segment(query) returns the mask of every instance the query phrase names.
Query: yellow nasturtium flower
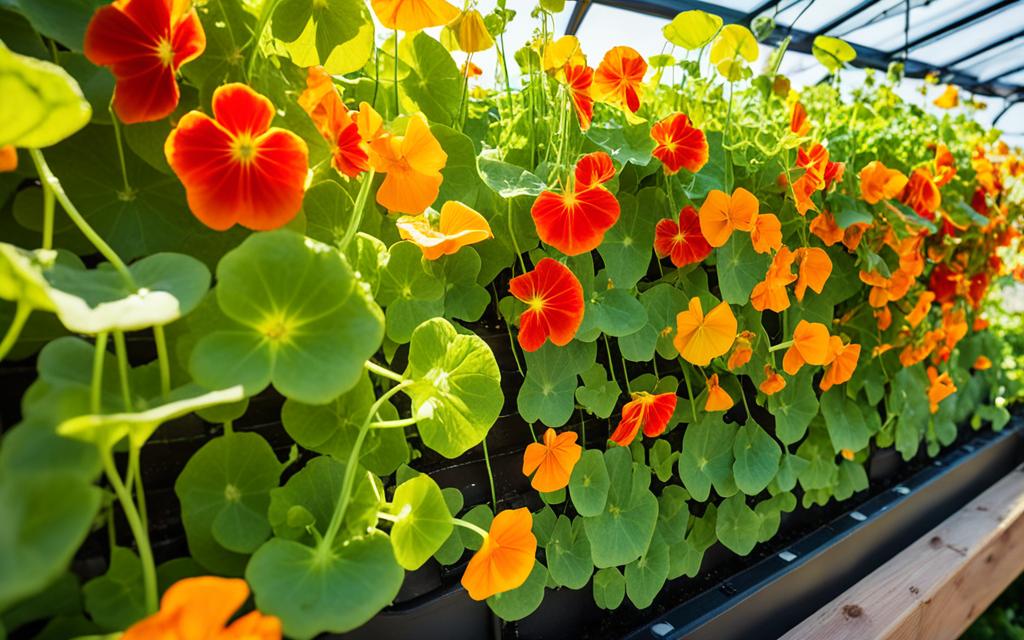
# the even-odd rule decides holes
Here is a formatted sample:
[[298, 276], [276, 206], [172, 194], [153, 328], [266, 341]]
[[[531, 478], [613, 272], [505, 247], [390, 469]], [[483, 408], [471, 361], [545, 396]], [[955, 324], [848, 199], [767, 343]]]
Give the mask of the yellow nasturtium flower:
[[494, 46], [494, 40], [489, 32], [479, 11], [472, 8], [461, 13], [457, 18], [444, 28], [441, 34], [441, 40], [444, 45], [451, 50], [456, 50], [471, 54], [488, 50]]
[[711, 47], [710, 60], [716, 67], [720, 73], [730, 81], [735, 81], [741, 79], [747, 67], [747, 62], [753, 62], [757, 60], [759, 53], [759, 49], [756, 39], [750, 30], [740, 25], [731, 24], [722, 28]]
[[553, 42], [546, 43], [543, 50], [543, 67], [544, 71], [552, 73], [556, 72], [568, 65], [573, 66], [586, 66], [586, 61], [578, 39], [571, 35], [566, 35]]

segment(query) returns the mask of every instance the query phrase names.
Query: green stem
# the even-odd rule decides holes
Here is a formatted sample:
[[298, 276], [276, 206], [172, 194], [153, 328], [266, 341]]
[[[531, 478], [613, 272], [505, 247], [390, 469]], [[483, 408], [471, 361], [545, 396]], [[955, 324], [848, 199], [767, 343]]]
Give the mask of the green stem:
[[346, 251], [348, 246], [358, 231], [361, 224], [369, 194], [375, 175], [375, 170], [370, 169], [363, 178], [363, 182], [360, 187], [355, 203], [355, 207], [352, 219], [338, 247], [342, 252]]
[[[512, 210], [512, 203], [511, 199], [507, 199], [507, 212], [506, 216], [509, 235], [517, 256], [521, 271], [525, 274], [527, 270], [516, 236], [513, 229]], [[513, 276], [514, 274], [514, 267], [513, 269]]]
[[687, 391], [693, 419], [694, 423], [697, 421], [697, 414], [694, 394], [693, 394], [690, 380], [688, 372], [688, 368], [684, 362], [681, 367]]
[[123, 139], [120, 126], [120, 122], [113, 108], [113, 98], [108, 105], [108, 112], [111, 118], [114, 131], [116, 144], [125, 194], [130, 194], [132, 191], [127, 174], [125, 156], [123, 145]]
[[394, 43], [393, 48], [393, 75], [394, 89], [395, 111], [395, 117], [397, 118], [400, 113], [399, 100], [398, 71], [398, 33], [396, 28], [393, 32]]
[[43, 190], [44, 207], [43, 212], [42, 249], [49, 250], [53, 248], [54, 225], [55, 201], [55, 194], [46, 181], [42, 182]]
[[16, 343], [26, 322], [32, 311], [32, 307], [23, 301], [18, 301], [12, 322], [0, 343], [0, 361], [2, 361]]
[[229, 420], [222, 423], [224, 435], [230, 435], [234, 434], [233, 421]]
[[750, 421], [752, 417], [746, 396], [741, 383], [740, 388], [740, 394], [741, 398], [746, 414], [746, 421]]
[[458, 113], [458, 119], [460, 131], [463, 129], [465, 120], [463, 116], [463, 111], [465, 106], [466, 98], [468, 91], [468, 74], [469, 68], [472, 63], [472, 54], [469, 54], [466, 60], [463, 74], [463, 82]]
[[91, 413], [95, 415], [100, 413], [101, 409], [101, 400], [104, 358], [106, 351], [106, 346], [109, 334], [106, 332], [101, 332], [96, 337], [94, 348], [90, 394], [90, 407]]
[[416, 418], [411, 417], [409, 418], [384, 421], [379, 421], [371, 422], [370, 428], [373, 429], [402, 428], [415, 425], [418, 422]]
[[129, 475], [134, 478], [135, 494], [141, 521], [144, 528], [148, 531], [148, 520], [146, 502], [141, 471], [140, 459], [141, 447], [134, 444], [130, 444], [129, 451]]
[[492, 502], [492, 507], [497, 514], [497, 506], [495, 486], [489, 455], [487, 444], [486, 435], [482, 441], [482, 445], [486, 469], [488, 476]]
[[[606, 335], [602, 335], [606, 349], [606, 353], [608, 358], [609, 372], [610, 377], [612, 382], [618, 386], [614, 370], [614, 360], [611, 353], [610, 348], [609, 342]], [[628, 379], [627, 381], [627, 389], [628, 387]]]
[[41, 151], [37, 149], [30, 149], [29, 153], [33, 160], [41, 181], [49, 186], [68, 215], [80, 230], [106, 260], [119, 272], [129, 289], [135, 292], [138, 288], [132, 275], [125, 264], [117, 254], [87, 222], [68, 197], [58, 179], [49, 168]]
[[394, 523], [399, 522], [401, 518], [392, 514], [385, 512], [377, 511], [377, 518], [390, 522]]
[[130, 412], [132, 408], [132, 403], [129, 376], [129, 365], [127, 356], [125, 340], [123, 332], [115, 331], [114, 336], [115, 351], [118, 363], [119, 377], [124, 411]]
[[403, 377], [399, 374], [390, 370], [371, 361], [367, 360], [364, 365], [367, 370], [377, 375], [400, 383], [404, 381]]
[[267, 0], [262, 9], [255, 29], [250, 40], [252, 48], [249, 53], [249, 57], [246, 69], [246, 78], [251, 81], [256, 59], [258, 56], [262, 36], [273, 14], [281, 0]]
[[454, 525], [462, 527], [472, 531], [480, 535], [483, 540], [486, 540], [489, 536], [488, 532], [474, 524], [458, 518], [453, 518], [452, 521]]
[[153, 327], [153, 332], [156, 345], [158, 359], [162, 397], [166, 398], [170, 393], [171, 388], [170, 371], [170, 363], [165, 334], [163, 326], [157, 325]]
[[362, 444], [369, 430], [370, 425], [381, 407], [394, 395], [413, 383], [410, 381], [403, 381], [382, 394], [370, 408], [362, 424], [349, 456], [345, 470], [342, 487], [330, 522], [326, 533], [319, 543], [317, 549], [319, 554], [332, 554], [334, 540], [337, 536], [345, 516], [350, 500]]
[[788, 348], [793, 345], [794, 340], [789, 340], [769, 347], [769, 352], [773, 352]]
[[499, 36], [500, 52], [499, 51], [502, 64], [504, 77], [506, 93], [508, 100], [508, 129], [511, 130], [515, 115], [514, 104], [514, 100], [511, 88], [510, 77], [508, 70], [506, 51], [504, 40], [504, 28]]
[[[725, 130], [723, 136], [723, 151], [728, 154], [728, 166], [731, 167], [731, 160], [732, 154], [729, 145], [729, 134], [731, 126], [731, 118], [734, 93], [734, 86], [732, 82], [729, 83], [729, 98], [727, 110], [727, 115], [725, 125]], [[732, 182], [732, 169], [726, 172], [728, 181], [726, 192], [731, 194], [733, 185]]]
[[143, 577], [144, 597], [147, 614], [154, 614], [158, 608], [156, 571], [155, 564], [146, 529], [143, 525], [138, 512], [127, 489], [116, 468], [110, 451], [106, 451], [103, 455], [103, 461], [106, 474], [109, 481], [121, 506], [137, 546], [142, 567]]

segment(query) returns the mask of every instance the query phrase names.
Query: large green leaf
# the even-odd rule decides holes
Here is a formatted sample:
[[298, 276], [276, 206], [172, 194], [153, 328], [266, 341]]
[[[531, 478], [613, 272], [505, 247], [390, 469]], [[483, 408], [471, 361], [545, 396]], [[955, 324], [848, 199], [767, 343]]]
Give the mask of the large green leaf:
[[395, 559], [388, 537], [379, 531], [371, 531], [362, 537], [353, 538], [332, 552], [326, 552], [289, 540], [274, 538], [262, 546], [252, 558], [246, 570], [246, 578], [254, 591], [256, 607], [265, 614], [279, 617], [288, 636], [304, 640], [323, 633], [343, 633], [362, 625], [393, 600], [402, 584], [404, 572]]
[[818, 34], [813, 41], [812, 52], [815, 58], [832, 73], [844, 67], [846, 63], [851, 62], [856, 58], [856, 50], [846, 42], [838, 38]]
[[590, 544], [585, 531], [583, 518], [570, 519], [563, 515], [559, 515], [553, 531], [545, 547], [545, 554], [551, 578], [559, 585], [574, 589], [582, 589], [589, 581], [594, 568], [591, 556]]
[[636, 297], [627, 289], [609, 288], [604, 290], [593, 292], [586, 303], [584, 319], [578, 330], [577, 339], [586, 342], [596, 340], [602, 333], [614, 337], [628, 336], [642, 329], [647, 323], [646, 310]]
[[360, 0], [285, 0], [276, 6], [271, 24], [275, 37], [292, 44], [285, 46], [296, 65], [307, 67], [320, 64], [331, 74], [344, 74], [359, 70], [370, 58], [373, 51], [374, 24], [366, 4]]
[[846, 395], [846, 390], [842, 385], [830, 389], [821, 395], [821, 412], [826, 424], [833, 448], [836, 453], [844, 449], [858, 451], [867, 447], [871, 433], [857, 403]]
[[26, 148], [37, 148], [50, 146], [70, 136], [88, 123], [92, 111], [76, 81], [62, 68], [52, 63], [13, 53], [0, 41], [0, 92], [4, 97], [0, 110], [0, 146], [10, 145]]
[[651, 477], [648, 467], [633, 462], [628, 450], [622, 447], [614, 447], [605, 452], [604, 457], [610, 481], [608, 496], [604, 511], [596, 516], [585, 518], [586, 533], [590, 541], [594, 566], [604, 568], [622, 565], [637, 559], [646, 552], [654, 532], [658, 515], [658, 501], [649, 489]]
[[677, 314], [687, 306], [687, 296], [671, 284], [659, 283], [640, 294], [640, 301], [647, 312], [647, 324], [638, 331], [630, 335], [619, 338], [619, 344], [623, 355], [627, 360], [645, 362], [653, 359], [655, 351], [663, 358], [674, 359], [678, 353], [673, 344], [673, 340]]
[[219, 437], [209, 441], [190, 458], [175, 483], [175, 492], [181, 504], [181, 515], [192, 557], [207, 569], [219, 573], [240, 575], [248, 558], [270, 535], [271, 529], [267, 517], [271, 489], [276, 488], [283, 468], [267, 441], [255, 433], [240, 432]]
[[394, 496], [391, 502], [390, 511], [397, 519], [391, 528], [391, 540], [397, 562], [404, 568], [411, 571], [417, 569], [437, 551], [453, 531], [452, 518], [441, 491], [435, 481], [426, 475], [419, 475], [399, 485], [395, 490]]
[[749, 235], [744, 233], [733, 233], [727, 243], [716, 250], [719, 285], [724, 301], [734, 305], [745, 305], [749, 300], [751, 291], [757, 283], [764, 279], [770, 260], [769, 254], [759, 254], [754, 250]]
[[734, 461], [733, 444], [735, 439], [736, 427], [724, 423], [719, 415], [707, 414], [700, 422], [688, 426], [684, 435], [681, 455], [679, 459], [679, 472], [685, 488], [697, 501], [707, 501], [712, 484], [720, 496], [727, 496], [734, 494], [737, 490], [732, 471]]
[[399, 83], [404, 113], [420, 111], [432, 122], [450, 126], [458, 115], [464, 80], [449, 52], [435, 39], [421, 31], [409, 34], [400, 41], [398, 59], [410, 68], [409, 76]]
[[608, 379], [607, 372], [603, 365], [595, 363], [591, 368], [581, 374], [582, 379], [584, 384], [577, 389], [575, 395], [577, 402], [584, 408], [599, 418], [607, 419], [612, 413], [621, 393], [620, 389], [617, 383]]
[[86, 27], [96, 9], [106, 3], [102, 0], [5, 0], [4, 4], [25, 16], [36, 30], [42, 34], [59, 42], [74, 51], [81, 51]]
[[689, 51], [700, 49], [708, 44], [722, 26], [723, 20], [719, 16], [699, 10], [683, 11], [676, 15], [671, 22], [663, 27], [663, 34], [666, 40]]
[[386, 264], [381, 272], [381, 282], [376, 301], [387, 308], [387, 334], [389, 339], [399, 343], [408, 342], [414, 329], [422, 323], [443, 313], [445, 288], [444, 283], [427, 265], [420, 249], [410, 242], [404, 241], [391, 245]]
[[105, 574], [89, 580], [82, 588], [85, 609], [92, 620], [109, 630], [118, 630], [125, 629], [146, 616], [145, 592], [142, 565], [137, 555], [129, 549], [119, 546], [113, 546], [110, 551], [110, 563]]
[[503, 198], [511, 198], [519, 196], [527, 196], [534, 197], [540, 194], [547, 186], [545, 182], [531, 172], [518, 166], [483, 156], [478, 159], [478, 168], [480, 176], [488, 187]]
[[595, 449], [588, 449], [583, 452], [580, 459], [574, 467], [570, 477], [569, 490], [573, 505], [578, 513], [582, 516], [597, 516], [604, 512], [611, 484], [604, 457], [600, 451]]
[[818, 413], [819, 406], [817, 397], [812, 386], [812, 379], [809, 373], [802, 370], [798, 375], [790, 379], [784, 389], [768, 397], [768, 409], [775, 418], [776, 427], [775, 434], [783, 444], [792, 444], [800, 440], [804, 435], [809, 424]]
[[610, 155], [612, 159], [621, 164], [630, 163], [640, 166], [646, 166], [651, 160], [651, 154], [655, 146], [654, 140], [650, 137], [650, 125], [646, 122], [641, 122], [637, 124], [625, 124], [595, 125], [588, 130], [587, 137], [599, 147]]
[[212, 388], [241, 383], [249, 395], [259, 392], [272, 382], [283, 395], [310, 404], [324, 404], [357, 384], [365, 362], [379, 347], [383, 332], [382, 312], [357, 284], [345, 258], [333, 249], [289, 231], [275, 231], [253, 235], [219, 262], [217, 273], [216, 299], [223, 314], [214, 330], [198, 341], [190, 359], [190, 371], [199, 383]]
[[414, 382], [404, 390], [412, 401], [412, 411], [424, 444], [447, 457], [454, 458], [481, 442], [500, 413], [503, 403], [498, 366], [490, 349], [482, 339], [475, 335], [458, 334], [449, 322], [439, 317], [421, 324], [413, 333], [409, 353], [409, 365], [403, 377]]
[[658, 497], [659, 507], [659, 517], [657, 531], [663, 540], [671, 544], [683, 541], [685, 538], [690, 518], [687, 500], [689, 496], [688, 491], [677, 485], [667, 485]]
[[441, 171], [443, 179], [434, 207], [439, 210], [446, 201], [457, 201], [476, 209], [481, 194], [486, 192], [486, 187], [481, 179], [477, 164], [477, 153], [472, 141], [468, 136], [449, 127], [439, 124], [431, 124], [430, 130], [446, 153], [447, 159], [445, 166]]
[[634, 198], [631, 194], [620, 193], [618, 197], [621, 210], [619, 219], [613, 227], [609, 229], [598, 249], [610, 278], [617, 289], [632, 289], [647, 272], [652, 255], [655, 227], [661, 215], [667, 208], [664, 196], [660, 190], [649, 188], [639, 192], [639, 198]]
[[515, 589], [490, 596], [487, 600], [488, 606], [497, 617], [506, 621], [514, 621], [522, 619], [534, 612], [541, 604], [548, 579], [548, 571], [544, 565], [538, 561], [534, 563], [533, 569], [523, 584]]
[[558, 427], [564, 425], [572, 415], [574, 407], [574, 396], [577, 385], [577, 376], [592, 367], [596, 354], [596, 343], [573, 342], [563, 347], [558, 347], [548, 342], [535, 352], [526, 353], [526, 376], [518, 394], [517, 403], [521, 415], [528, 423], [539, 421], [550, 427]]
[[718, 508], [716, 524], [716, 535], [723, 545], [739, 555], [746, 555], [751, 552], [758, 541], [761, 522], [760, 516], [746, 505], [745, 496], [741, 494], [737, 494], [723, 501]]
[[755, 422], [749, 422], [738, 429], [734, 443], [733, 450], [735, 459], [733, 469], [736, 484], [740, 491], [748, 495], [755, 495], [765, 489], [777, 473], [782, 452], [777, 442]]
[[651, 605], [665, 583], [668, 576], [670, 566], [669, 553], [669, 548], [663, 541], [655, 539], [651, 543], [644, 555], [627, 565], [625, 571], [626, 593], [632, 603], [639, 609], [645, 609]]
[[595, 574], [593, 582], [593, 594], [595, 602], [601, 609], [612, 610], [617, 609], [625, 596], [625, 579], [616, 567], [599, 569]]

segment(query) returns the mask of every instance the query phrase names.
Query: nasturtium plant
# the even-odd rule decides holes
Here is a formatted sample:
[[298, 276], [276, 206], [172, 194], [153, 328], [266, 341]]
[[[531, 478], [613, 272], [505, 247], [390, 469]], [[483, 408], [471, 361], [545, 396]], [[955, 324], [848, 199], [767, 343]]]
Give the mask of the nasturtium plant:
[[[566, 2], [541, 0], [533, 8], [501, 0], [492, 8], [439, 0], [222, 0], [218, 2], [6, 0], [0, 16], [0, 365], [4, 430], [0, 454], [0, 616], [10, 637], [163, 637], [180, 624], [208, 637], [310, 638], [355, 631], [378, 616], [397, 619], [439, 598], [470, 598], [489, 621], [502, 620], [511, 635], [538, 628], [567, 589], [582, 591], [601, 611], [577, 635], [600, 635], [622, 606], [644, 612], [700, 585], [731, 556], [770, 555], [794, 539], [787, 512], [802, 523], [869, 494], [877, 455], [934, 456], [973, 430], [1005, 428], [1023, 394], [1021, 323], [1004, 309], [1024, 281], [1022, 154], [974, 120], [979, 103], [953, 86], [922, 85], [923, 100], [904, 101], [900, 66], [849, 85], [845, 67], [864, 64], [853, 45], [826, 35], [796, 44], [821, 62], [830, 81], [803, 87], [784, 75], [791, 38], [763, 56], [777, 25], [770, 13], [736, 25], [706, 11], [683, 11], [662, 28], [664, 51], [649, 57], [627, 45], [601, 51], [551, 28]], [[533, 33], [528, 43], [514, 41], [513, 19]]]

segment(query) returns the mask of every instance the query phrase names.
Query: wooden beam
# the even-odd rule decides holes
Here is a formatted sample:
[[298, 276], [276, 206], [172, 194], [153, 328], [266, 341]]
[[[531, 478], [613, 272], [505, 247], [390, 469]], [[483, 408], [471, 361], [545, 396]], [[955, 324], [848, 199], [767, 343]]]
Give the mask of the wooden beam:
[[955, 640], [1024, 569], [1024, 470], [1024, 465], [1013, 471], [944, 522], [783, 636], [781, 640], [805, 640], [826, 638], [830, 640]]

